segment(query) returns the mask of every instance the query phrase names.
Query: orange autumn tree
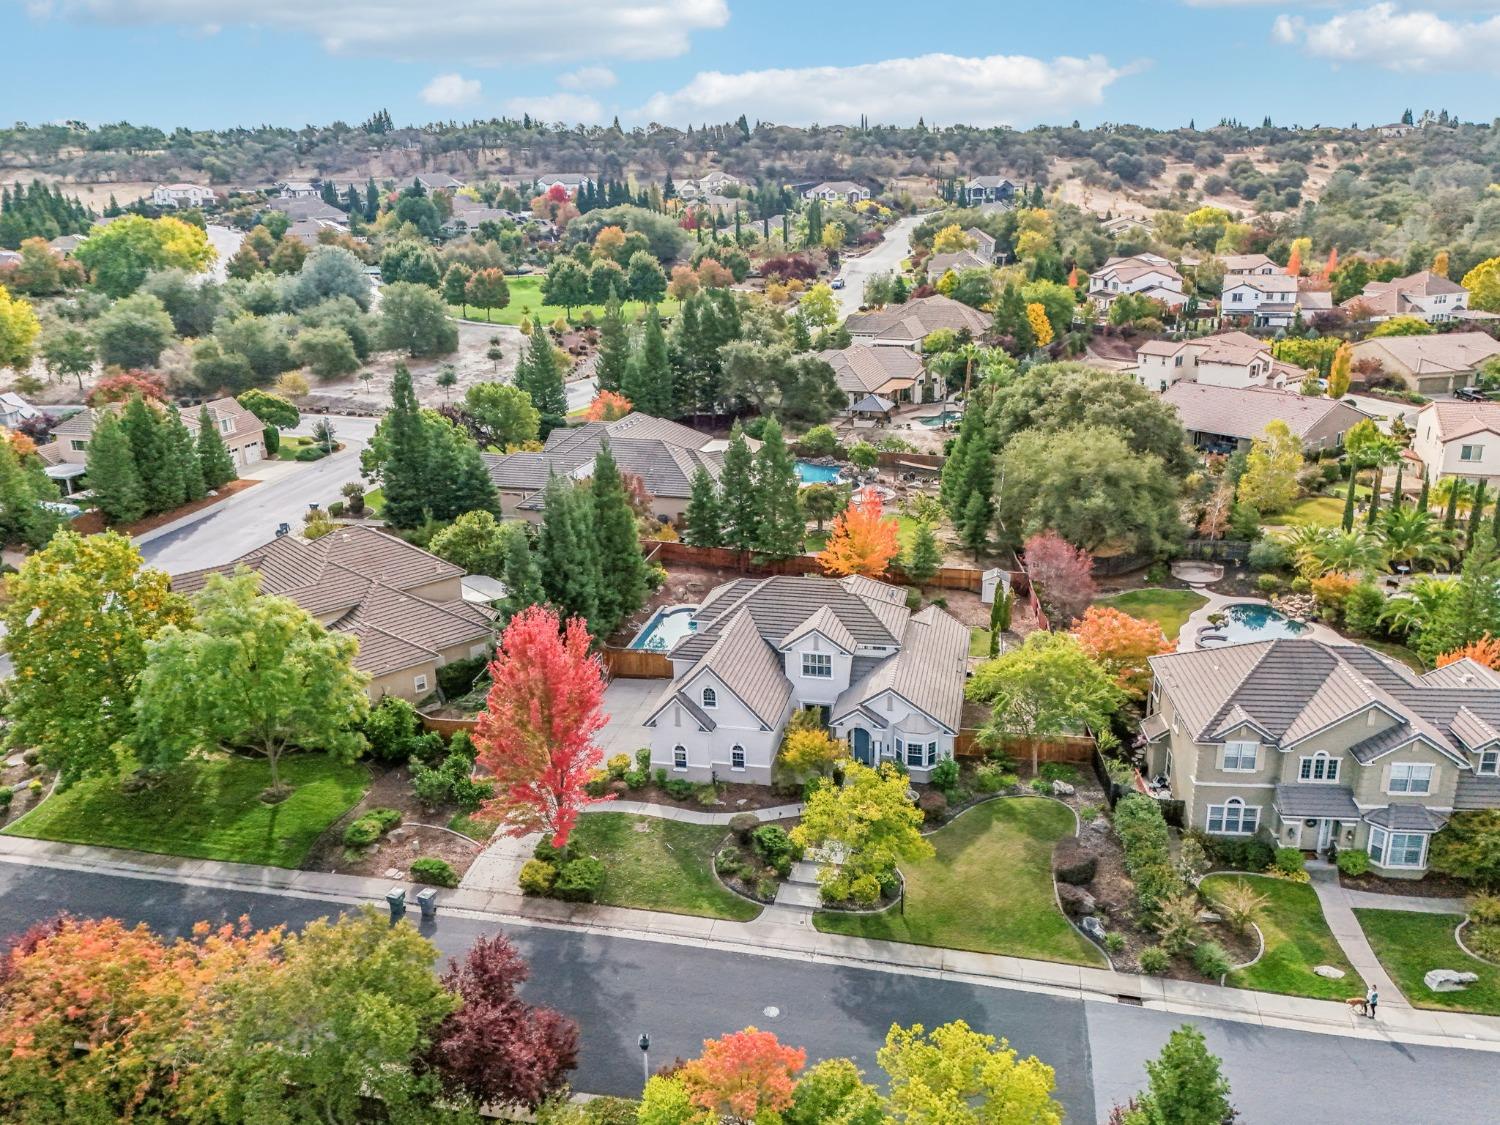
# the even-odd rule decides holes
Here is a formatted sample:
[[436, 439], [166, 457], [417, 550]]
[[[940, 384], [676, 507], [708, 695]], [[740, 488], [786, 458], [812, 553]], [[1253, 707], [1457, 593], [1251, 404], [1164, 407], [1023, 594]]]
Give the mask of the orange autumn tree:
[[1500, 640], [1487, 633], [1480, 638], [1467, 644], [1462, 647], [1439, 656], [1435, 664], [1440, 668], [1465, 658], [1471, 659], [1489, 668], [1500, 669]]
[[1338, 251], [1336, 246], [1330, 248], [1329, 254], [1322, 272], [1325, 278], [1331, 278], [1338, 268]]
[[885, 573], [890, 563], [900, 552], [896, 520], [884, 518], [882, 500], [873, 489], [865, 488], [855, 494], [847, 508], [835, 518], [831, 535], [825, 549], [816, 557], [827, 572], [840, 576], [859, 575], [880, 579]]
[[588, 422], [610, 422], [623, 417], [631, 411], [632, 407], [630, 400], [618, 393], [603, 389], [592, 402], [584, 415]]
[[710, 1113], [715, 1121], [726, 1118], [748, 1122], [762, 1120], [762, 1114], [778, 1114], [791, 1105], [796, 1075], [806, 1066], [805, 1050], [780, 1044], [774, 1033], [761, 1031], [752, 1026], [716, 1040], [705, 1040], [703, 1054], [683, 1065], [677, 1075], [692, 1104]]
[[1140, 619], [1113, 608], [1095, 605], [1087, 608], [1073, 630], [1075, 636], [1086, 651], [1114, 677], [1119, 687], [1137, 697], [1143, 696], [1150, 686], [1151, 674], [1147, 660], [1151, 656], [1173, 651], [1174, 647], [1157, 623]]
[[1286, 273], [1293, 277], [1300, 276], [1302, 266], [1301, 255], [1301, 247], [1294, 242], [1291, 249], [1286, 269]]

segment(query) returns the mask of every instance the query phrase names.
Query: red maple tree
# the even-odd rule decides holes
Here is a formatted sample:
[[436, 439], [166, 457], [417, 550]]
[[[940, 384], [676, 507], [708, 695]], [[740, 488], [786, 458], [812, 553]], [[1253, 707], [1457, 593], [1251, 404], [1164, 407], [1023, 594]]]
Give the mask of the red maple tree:
[[1487, 633], [1480, 638], [1450, 652], [1440, 655], [1436, 661], [1436, 666], [1440, 668], [1465, 658], [1471, 659], [1487, 667], [1494, 669], [1500, 668], [1500, 638], [1496, 638]]
[[777, 1113], [790, 1107], [797, 1073], [806, 1065], [805, 1050], [780, 1044], [775, 1034], [749, 1027], [716, 1040], [705, 1040], [703, 1054], [684, 1065], [678, 1075], [692, 1102], [713, 1115], [747, 1121], [758, 1121], [763, 1112]]
[[581, 807], [599, 798], [590, 798], [583, 788], [603, 760], [603, 752], [593, 738], [608, 720], [601, 708], [606, 683], [600, 658], [590, 651], [591, 638], [582, 619], [572, 618], [561, 628], [557, 613], [548, 607], [532, 605], [514, 617], [506, 628], [490, 670], [492, 684], [474, 734], [478, 762], [493, 776], [496, 792], [482, 813], [499, 820], [509, 835], [521, 836], [540, 831], [549, 833], [556, 848], [565, 846]]
[[823, 551], [817, 556], [824, 569], [833, 574], [844, 576], [858, 574], [873, 578], [880, 578], [900, 551], [896, 521], [885, 519], [881, 500], [875, 490], [866, 488], [855, 494], [847, 508], [835, 518], [831, 534]]
[[1095, 586], [1092, 576], [1092, 558], [1086, 551], [1074, 547], [1053, 531], [1031, 536], [1023, 546], [1024, 567], [1052, 624], [1060, 628], [1081, 615], [1095, 596]]
[[604, 389], [592, 401], [585, 414], [585, 419], [590, 422], [607, 422], [619, 419], [630, 413], [632, 406], [631, 402], [621, 394]]

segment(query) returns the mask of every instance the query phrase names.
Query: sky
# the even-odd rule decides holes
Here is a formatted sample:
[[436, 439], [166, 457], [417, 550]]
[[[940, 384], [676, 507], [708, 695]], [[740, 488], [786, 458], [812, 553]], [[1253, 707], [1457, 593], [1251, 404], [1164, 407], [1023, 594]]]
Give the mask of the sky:
[[1469, 121], [1500, 117], [1500, 0], [1069, 0], [931, 4], [874, 0], [845, 4], [767, 0], [265, 0], [0, 0], [0, 51], [5, 73], [0, 120], [113, 122], [206, 128], [361, 121], [382, 106], [402, 125], [528, 113], [549, 121], [684, 125], [747, 118], [792, 125], [870, 122], [997, 125], [1124, 122], [1160, 127], [1272, 118], [1277, 124], [1377, 124], [1397, 119], [1404, 108], [1446, 108]]

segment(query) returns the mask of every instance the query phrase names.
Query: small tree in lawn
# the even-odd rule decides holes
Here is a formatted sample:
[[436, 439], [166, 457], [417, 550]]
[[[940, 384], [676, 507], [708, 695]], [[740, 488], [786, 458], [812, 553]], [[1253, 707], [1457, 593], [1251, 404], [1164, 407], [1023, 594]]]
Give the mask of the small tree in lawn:
[[816, 531], [823, 532], [826, 521], [835, 517], [841, 510], [841, 490], [827, 484], [817, 483], [805, 487], [800, 490], [799, 498], [804, 514], [815, 521]]
[[509, 304], [510, 296], [507, 283], [503, 271], [497, 268], [486, 268], [476, 272], [467, 281], [464, 294], [464, 303], [484, 309], [487, 321], [492, 319], [493, 310], [504, 308]]
[[[920, 1023], [907, 1028], [892, 1026], [876, 1059], [889, 1078], [888, 1120], [936, 1125], [1010, 1125], [1061, 1125], [1064, 1107], [1051, 1096], [1055, 1086], [1055, 1071], [1033, 1056], [1021, 1059], [1006, 1041], [973, 1030], [959, 1019], [926, 1032]], [[1217, 1125], [1217, 1119], [1200, 1118], [1193, 1125]]]
[[1055, 533], [1049, 532], [1028, 538], [1022, 550], [1025, 570], [1049, 618], [1054, 618], [1054, 624], [1061, 626], [1078, 617], [1093, 599], [1096, 591], [1092, 576], [1092, 558], [1087, 552], [1068, 543]]
[[933, 855], [932, 845], [920, 834], [924, 816], [908, 796], [908, 778], [888, 763], [877, 769], [851, 762], [846, 767], [843, 787], [826, 782], [818, 786], [807, 801], [800, 824], [792, 830], [791, 837], [804, 848], [818, 848], [832, 843], [842, 847], [846, 854], [843, 865], [823, 865], [817, 877], [830, 898], [876, 900], [881, 882], [889, 878], [900, 861], [916, 861]]
[[483, 815], [499, 820], [509, 835], [518, 836], [545, 830], [556, 848], [565, 846], [581, 808], [594, 800], [583, 789], [604, 756], [593, 738], [608, 720], [601, 710], [604, 692], [604, 670], [598, 657], [590, 651], [592, 641], [582, 620], [573, 617], [562, 627], [555, 612], [544, 606], [532, 606], [516, 614], [504, 631], [496, 658], [490, 665], [492, 685], [474, 735], [478, 761], [495, 778], [496, 794], [483, 808]]
[[1077, 639], [1070, 634], [1033, 632], [1021, 646], [979, 666], [965, 691], [970, 700], [993, 707], [993, 716], [985, 729], [1002, 738], [1025, 740], [1031, 744], [1033, 773], [1039, 768], [1037, 741], [1079, 731], [1086, 725], [1100, 727], [1120, 704], [1124, 696], [1109, 674], [1089, 656]]
[[1230, 1087], [1221, 1070], [1222, 1060], [1208, 1052], [1203, 1035], [1196, 1027], [1186, 1024], [1172, 1032], [1157, 1059], [1146, 1062], [1148, 1089], [1119, 1116], [1124, 1125], [1217, 1125], [1234, 1120], [1238, 1116], [1229, 1101]]
[[858, 574], [877, 579], [884, 575], [890, 563], [900, 552], [896, 520], [885, 518], [881, 499], [873, 489], [863, 489], [854, 496], [845, 511], [836, 517], [830, 537], [824, 550], [817, 556], [821, 565], [830, 573], [841, 576]]
[[288, 794], [279, 777], [279, 761], [286, 749], [319, 750], [350, 761], [366, 748], [358, 729], [367, 713], [366, 677], [353, 667], [357, 641], [349, 634], [330, 632], [291, 599], [258, 593], [259, 575], [243, 572], [233, 577], [213, 574], [194, 603], [199, 619], [191, 626], [169, 626], [150, 644], [135, 703], [137, 756], [148, 766], [161, 767], [181, 761], [203, 746], [253, 749], [266, 757], [270, 768], [269, 797], [279, 799]]
[[1119, 687], [1134, 698], [1142, 698], [1150, 687], [1151, 673], [1147, 660], [1151, 656], [1173, 651], [1175, 647], [1157, 623], [1136, 618], [1112, 607], [1089, 606], [1072, 631], [1088, 653], [1115, 678]]
[[705, 1040], [702, 1055], [684, 1065], [676, 1076], [688, 1094], [689, 1100], [716, 1120], [761, 1121], [790, 1107], [797, 1075], [806, 1064], [806, 1051], [781, 1044], [773, 1033], [750, 1027], [715, 1040]]

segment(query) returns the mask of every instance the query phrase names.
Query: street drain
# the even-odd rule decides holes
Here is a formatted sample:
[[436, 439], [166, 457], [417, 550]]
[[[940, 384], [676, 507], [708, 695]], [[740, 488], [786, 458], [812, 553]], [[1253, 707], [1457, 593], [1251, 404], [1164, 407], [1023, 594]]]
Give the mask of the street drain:
[[1143, 1002], [1141, 997], [1121, 994], [1117, 994], [1116, 998], [1118, 1003], [1132, 1006], [1143, 1007]]

